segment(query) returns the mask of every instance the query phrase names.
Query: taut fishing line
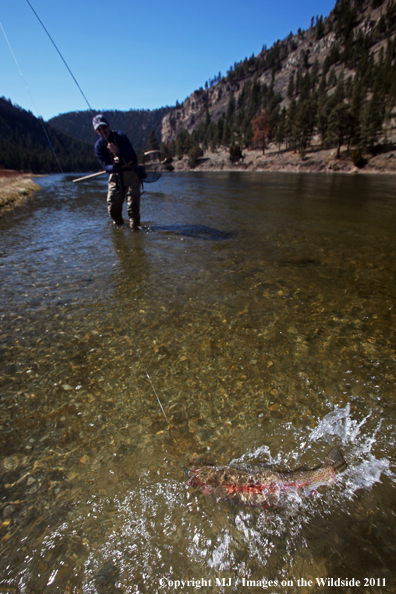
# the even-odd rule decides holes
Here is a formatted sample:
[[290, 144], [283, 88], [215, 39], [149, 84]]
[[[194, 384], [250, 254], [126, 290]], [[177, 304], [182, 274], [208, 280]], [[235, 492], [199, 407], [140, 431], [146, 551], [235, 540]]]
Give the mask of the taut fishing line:
[[[36, 113], [38, 114], [38, 111], [28, 86], [21, 70], [15, 55], [2, 25], [0, 21], [0, 26], [12, 55], [19, 72], [24, 82], [26, 88], [28, 92]], [[38, 117], [48, 142], [57, 163], [61, 173], [63, 174], [63, 171], [56, 154], [53, 146], [44, 125], [43, 119], [40, 117]]]
[[[80, 86], [51, 36], [36, 12], [29, 1], [30, 0], [26, 0], [38, 20], [58, 53], [87, 104], [91, 113], [95, 115], [95, 113], [88, 101]], [[169, 421], [146, 367], [141, 356], [136, 343], [131, 334], [132, 341], [140, 362], [150, 383], [162, 412], [169, 425]], [[148, 176], [147, 182], [156, 181], [160, 176], [153, 166], [153, 171]], [[1, 23], [0, 24], [12, 54], [22, 77], [23, 76]], [[49, 143], [52, 149], [57, 162], [62, 173], [63, 172], [55, 153], [44, 126], [42, 119], [40, 119]], [[159, 151], [151, 151], [155, 153]], [[26, 84], [25, 84], [27, 89], [29, 90]], [[32, 97], [31, 98], [34, 105]]]
[[92, 113], [95, 114], [80, 86], [77, 81], [61, 53], [51, 36], [36, 12], [29, 1], [30, 0], [26, 0], [36, 17], [46, 33], [55, 48], [62, 60], [78, 88]]
[[138, 348], [132, 335], [132, 333], [130, 333], [131, 338], [135, 348], [137, 354], [141, 364], [143, 368], [150, 383], [162, 412], [165, 418], [169, 425], [169, 421], [158, 395], [156, 391], [150, 376], [145, 365], [141, 356]]
[[[143, 183], [152, 183], [158, 180], [161, 176], [163, 167], [163, 162], [158, 158], [161, 151], [157, 150], [145, 152], [145, 176]], [[52, 43], [78, 88], [92, 114], [96, 115], [80, 86], [67, 63], [59, 49], [50, 34], [29, 0], [25, 0], [28, 4], [39, 22]], [[76, 182], [80, 180], [72, 180]], [[102, 171], [98, 174], [101, 175]], [[156, 154], [156, 159], [154, 154]], [[149, 155], [148, 158], [146, 156]]]

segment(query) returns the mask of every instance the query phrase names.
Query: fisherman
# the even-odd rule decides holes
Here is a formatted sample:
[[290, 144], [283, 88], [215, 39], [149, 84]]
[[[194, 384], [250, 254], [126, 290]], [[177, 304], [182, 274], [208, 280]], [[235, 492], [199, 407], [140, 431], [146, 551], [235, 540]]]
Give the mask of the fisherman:
[[136, 154], [128, 138], [123, 132], [111, 130], [109, 123], [103, 115], [99, 114], [94, 117], [92, 122], [94, 129], [100, 137], [95, 144], [95, 153], [98, 160], [105, 171], [109, 173], [107, 201], [109, 214], [116, 225], [123, 225], [124, 221], [122, 215], [123, 201], [127, 199], [127, 210], [130, 228], [136, 230], [140, 229], [140, 190], [141, 182], [138, 174]]

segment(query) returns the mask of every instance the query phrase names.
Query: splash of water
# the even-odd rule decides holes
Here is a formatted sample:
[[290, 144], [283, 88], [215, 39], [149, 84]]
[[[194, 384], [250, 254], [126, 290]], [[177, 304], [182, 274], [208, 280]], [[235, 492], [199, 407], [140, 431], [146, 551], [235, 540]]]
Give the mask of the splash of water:
[[394, 480], [395, 476], [391, 470], [390, 459], [386, 457], [377, 458], [372, 449], [384, 450], [381, 440], [384, 434], [388, 435], [388, 431], [380, 431], [384, 423], [383, 419], [375, 419], [373, 410], [360, 420], [354, 419], [351, 413], [350, 402], [343, 408], [337, 408], [325, 416], [312, 431], [308, 438], [309, 443], [315, 443], [322, 439], [330, 443], [338, 437], [346, 454], [349, 468], [346, 477], [346, 487], [343, 495], [351, 499], [358, 489], [369, 489], [377, 482], [381, 482], [381, 476], [384, 472]]
[[361, 428], [371, 416], [371, 412], [359, 422], [351, 418], [350, 403], [348, 403], [345, 408], [337, 408], [325, 416], [312, 431], [308, 439], [312, 442], [316, 442], [322, 438], [329, 442], [335, 437], [339, 437], [343, 444], [353, 442], [360, 433]]
[[348, 473], [339, 476], [338, 481], [345, 484], [345, 496], [350, 499], [358, 489], [370, 489], [374, 483], [381, 481], [381, 476], [384, 472], [395, 482], [396, 476], [391, 469], [390, 457], [374, 455], [373, 450], [377, 450], [384, 454], [387, 450], [383, 441], [389, 441], [389, 429], [383, 429], [384, 420], [375, 417], [375, 413], [371, 411], [361, 419], [354, 418], [350, 403], [343, 408], [336, 408], [323, 417], [309, 433], [300, 429], [296, 429], [288, 422], [283, 428], [284, 433], [293, 436], [295, 441], [298, 445], [290, 452], [279, 450], [276, 454], [272, 454], [271, 449], [268, 445], [263, 445], [252, 452], [247, 452], [237, 459], [232, 460], [231, 464], [246, 462], [264, 461], [268, 464], [286, 468], [298, 465], [301, 459], [310, 450], [318, 457], [318, 446], [323, 450], [319, 456], [322, 461], [329, 448], [338, 444], [342, 449], [348, 464]]
[[[348, 509], [358, 489], [371, 489], [374, 484], [382, 480], [383, 472], [394, 478], [388, 453], [384, 446], [389, 439], [391, 429], [372, 412], [361, 418], [348, 405], [344, 408], [336, 408], [318, 421], [314, 428], [295, 428], [289, 423], [280, 428], [289, 439], [273, 456], [270, 445], [265, 444], [251, 452], [247, 452], [237, 461], [242, 462], [264, 461], [283, 467], [292, 467], [296, 457], [309, 450], [311, 460], [321, 459], [331, 446], [340, 445], [349, 465], [347, 471], [339, 476], [336, 485], [318, 496], [304, 500], [292, 491], [285, 509], [254, 510], [230, 507], [224, 504], [216, 504], [209, 498], [181, 489], [180, 481], [169, 477], [152, 484], [149, 476], [143, 477], [124, 499], [117, 502], [117, 521], [99, 547], [93, 548], [85, 564], [84, 594], [95, 594], [95, 577], [105, 561], [115, 563], [124, 579], [125, 592], [134, 592], [133, 579], [140, 574], [139, 580], [152, 588], [158, 587], [157, 573], [172, 580], [177, 575], [179, 555], [188, 555], [190, 568], [185, 575], [193, 576], [203, 570], [212, 576], [233, 574], [237, 577], [247, 577], [265, 572], [268, 567], [276, 567], [287, 576], [292, 574], [296, 561], [303, 563], [305, 558], [298, 556], [297, 549], [304, 547], [304, 525], [321, 525], [321, 518], [336, 508]], [[290, 436], [296, 445], [290, 450]], [[47, 549], [53, 540], [46, 538]], [[137, 572], [137, 562], [141, 570]]]

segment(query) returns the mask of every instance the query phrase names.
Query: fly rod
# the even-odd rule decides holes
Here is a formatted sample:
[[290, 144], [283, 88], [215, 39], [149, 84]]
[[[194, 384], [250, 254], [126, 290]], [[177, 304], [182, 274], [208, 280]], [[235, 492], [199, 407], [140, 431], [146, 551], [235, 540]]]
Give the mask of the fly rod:
[[[103, 175], [107, 173], [109, 173], [105, 170], [102, 171], [78, 178], [71, 180], [76, 183], [77, 182], [89, 179]], [[129, 162], [122, 166], [123, 168], [131, 166], [132, 162], [131, 160], [130, 162]]]
[[108, 172], [104, 171], [102, 171], [92, 174], [78, 178], [72, 180], [74, 183], [93, 178], [103, 175]]
[[[86, 180], [101, 176], [107, 173], [105, 170], [99, 172], [71, 180], [75, 183]], [[156, 168], [152, 167], [150, 171], [152, 179], [145, 178], [145, 182], [148, 183], [155, 181], [160, 177], [157, 170], [162, 171], [161, 167], [157, 166]], [[150, 156], [155, 154], [159, 154], [162, 152], [159, 150], [152, 150], [144, 152], [144, 157]], [[166, 159], [160, 162], [161, 166], [165, 163]], [[130, 166], [132, 162], [125, 164], [125, 167]]]

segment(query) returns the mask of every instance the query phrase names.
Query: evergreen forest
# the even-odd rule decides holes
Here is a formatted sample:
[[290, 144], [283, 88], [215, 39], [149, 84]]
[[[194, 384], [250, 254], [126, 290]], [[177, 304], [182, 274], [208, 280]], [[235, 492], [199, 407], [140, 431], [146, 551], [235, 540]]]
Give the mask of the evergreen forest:
[[[235, 63], [223, 77], [220, 72], [181, 104], [155, 110], [103, 111], [113, 129], [125, 131], [138, 154], [159, 146], [169, 159], [188, 155], [190, 166], [194, 167], [204, 150], [228, 149], [232, 160], [239, 161], [245, 148], [260, 148], [264, 152], [271, 142], [280, 150], [299, 152], [302, 157], [312, 148], [334, 148], [338, 158], [345, 145], [357, 166], [364, 164], [365, 156], [393, 149], [396, 144], [396, 0], [338, 0], [329, 16], [312, 18], [310, 28], [277, 41], [269, 50], [264, 46], [259, 54]], [[59, 168], [54, 152], [64, 171], [95, 171], [99, 168], [92, 148], [97, 137], [92, 128], [92, 114], [88, 111], [63, 113], [46, 123], [4, 98], [0, 98], [0, 167], [38, 172], [58, 172]]]
[[[199, 155], [202, 150], [229, 146], [231, 155], [241, 156], [241, 148], [264, 146], [271, 142], [277, 143], [280, 149], [298, 151], [303, 155], [312, 142], [313, 136], [319, 137], [321, 148], [336, 148], [338, 157], [341, 145], [355, 148], [356, 154], [380, 151], [389, 148], [396, 104], [396, 0], [338, 0], [334, 9], [327, 19], [317, 17], [311, 21], [311, 29], [277, 42], [268, 51], [265, 47], [259, 55], [234, 64], [221, 81], [225, 89], [230, 89], [227, 107], [216, 121], [211, 119], [210, 109], [206, 109], [206, 117], [193, 129], [180, 129], [176, 138], [162, 145], [162, 150], [172, 156]], [[301, 46], [298, 68], [291, 69], [287, 82], [283, 89], [276, 91], [277, 77], [285, 68], [289, 55]], [[322, 63], [311, 55], [311, 47], [330, 34], [334, 43]], [[266, 133], [260, 136], [265, 140], [258, 144], [263, 111], [266, 117]], [[381, 17], [371, 21], [367, 12], [380, 7]], [[270, 82], [261, 82], [263, 73], [270, 73]], [[201, 89], [195, 94], [201, 94], [203, 104], [209, 84], [205, 91]], [[232, 91], [241, 88], [239, 94]]]
[[98, 164], [95, 157], [92, 145], [67, 135], [38, 119], [32, 113], [12, 104], [9, 100], [0, 97], [0, 168], [30, 171], [36, 173], [59, 173], [61, 169], [65, 172], [90, 171], [98, 169]]

